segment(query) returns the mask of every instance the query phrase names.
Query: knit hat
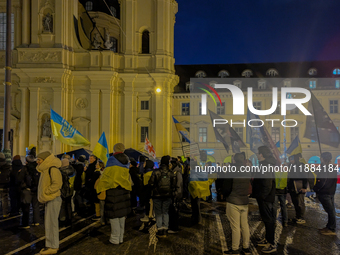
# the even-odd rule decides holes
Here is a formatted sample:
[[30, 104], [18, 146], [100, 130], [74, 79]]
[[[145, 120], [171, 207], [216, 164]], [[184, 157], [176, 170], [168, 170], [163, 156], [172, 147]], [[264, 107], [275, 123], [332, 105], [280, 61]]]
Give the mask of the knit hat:
[[168, 165], [169, 165], [171, 157], [169, 156], [163, 156], [161, 159], [161, 164]]
[[0, 153], [0, 162], [4, 162], [6, 159], [5, 155], [3, 154], [5, 153]]
[[86, 159], [87, 158], [83, 155], [81, 155], [78, 157], [78, 161], [84, 163]]
[[65, 158], [61, 160], [62, 166], [61, 167], [69, 166], [69, 160]]
[[321, 157], [324, 161], [329, 162], [330, 162], [332, 158], [332, 154], [329, 152], [323, 152], [321, 155]]
[[42, 152], [37, 155], [37, 158], [39, 158], [43, 160], [44, 160], [49, 156], [52, 154], [48, 151], [44, 151], [46, 152]]
[[120, 143], [116, 143], [118, 144], [115, 144], [113, 150], [114, 148], [114, 152], [124, 152], [125, 151], [125, 147], [124, 144]]
[[13, 161], [16, 160], [21, 160], [21, 156], [19, 155], [17, 155], [13, 157]]

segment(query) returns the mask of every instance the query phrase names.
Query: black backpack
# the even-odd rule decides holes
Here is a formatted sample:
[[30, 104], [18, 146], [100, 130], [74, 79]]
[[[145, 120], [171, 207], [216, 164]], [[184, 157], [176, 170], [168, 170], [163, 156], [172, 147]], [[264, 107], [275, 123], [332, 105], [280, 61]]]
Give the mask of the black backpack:
[[[69, 181], [69, 176], [66, 174], [61, 173], [62, 177], [62, 186], [60, 190], [61, 192], [61, 197], [63, 198], [67, 198], [72, 196], [73, 195], [72, 192]], [[49, 168], [49, 173], [52, 180], [51, 173], [51, 168], [55, 167], [53, 166]], [[56, 166], [55, 168], [57, 168]]]
[[158, 191], [159, 195], [167, 195], [171, 194], [172, 188], [172, 183], [173, 175], [171, 171], [172, 170], [166, 169], [168, 170], [160, 169], [161, 176], [160, 177], [158, 181]]

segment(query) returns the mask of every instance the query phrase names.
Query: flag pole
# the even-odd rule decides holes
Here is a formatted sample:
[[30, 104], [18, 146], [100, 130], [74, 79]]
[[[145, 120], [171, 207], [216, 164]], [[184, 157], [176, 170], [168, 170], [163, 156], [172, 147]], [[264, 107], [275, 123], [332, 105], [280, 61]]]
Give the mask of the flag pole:
[[310, 91], [312, 95], [312, 107], [313, 111], [314, 119], [316, 130], [317, 138], [319, 147], [320, 155], [320, 157], [322, 153], [321, 149], [321, 145], [320, 142], [318, 129], [317, 122], [315, 118], [315, 110], [313, 101], [313, 97], [314, 95], [311, 90]]
[[174, 123], [178, 134], [179, 138], [180, 141], [182, 146], [181, 145], [183, 156], [185, 156], [183, 148], [183, 143], [181, 137], [177, 128], [176, 123]]

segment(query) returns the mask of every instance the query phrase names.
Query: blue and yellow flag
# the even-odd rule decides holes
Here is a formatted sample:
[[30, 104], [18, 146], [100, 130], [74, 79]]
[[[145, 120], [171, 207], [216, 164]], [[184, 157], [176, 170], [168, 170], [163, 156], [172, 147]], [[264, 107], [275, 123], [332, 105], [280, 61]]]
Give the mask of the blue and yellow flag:
[[101, 136], [92, 153], [97, 157], [104, 162], [105, 165], [105, 167], [109, 157], [109, 151], [105, 134], [105, 132], [103, 132]]
[[298, 135], [297, 135], [293, 141], [291, 143], [289, 147], [286, 152], [287, 154], [294, 155], [300, 153], [302, 153], [302, 149], [300, 141]]
[[173, 117], [174, 122], [177, 130], [183, 137], [189, 144], [190, 142], [190, 135], [188, 131]]
[[54, 111], [51, 108], [51, 126], [53, 135], [60, 141], [65, 144], [72, 146], [85, 146], [90, 144], [90, 142], [85, 138], [81, 135], [81, 133], [74, 128], [63, 118]]

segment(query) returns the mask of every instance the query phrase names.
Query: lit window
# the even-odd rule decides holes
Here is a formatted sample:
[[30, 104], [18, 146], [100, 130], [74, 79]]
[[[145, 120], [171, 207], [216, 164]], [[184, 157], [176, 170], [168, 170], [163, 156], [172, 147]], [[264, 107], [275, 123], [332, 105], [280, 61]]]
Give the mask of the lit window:
[[253, 105], [255, 109], [260, 110], [261, 110], [261, 102], [253, 102]]
[[291, 80], [285, 80], [283, 84], [283, 87], [291, 87]]
[[192, 83], [191, 82], [187, 82], [186, 85], [186, 91], [188, 91], [192, 90]]
[[223, 78], [225, 78], [229, 76], [229, 73], [225, 70], [223, 70], [218, 73], [218, 77]]
[[272, 77], [280, 75], [279, 74], [277, 70], [272, 68], [272, 69], [267, 70], [266, 75], [268, 76], [272, 76]]
[[299, 135], [299, 127], [292, 127], [290, 128], [291, 134], [291, 142], [293, 142], [293, 141], [296, 137], [297, 136]]
[[338, 90], [340, 87], [340, 80], [336, 80], [335, 85], [335, 86]]
[[317, 75], [317, 69], [313, 68], [311, 68], [308, 70], [308, 74], [311, 76]]
[[[187, 141], [182, 135], [182, 142], [187, 142]], [[190, 128], [185, 128], [189, 133], [190, 133]]]
[[203, 71], [198, 71], [197, 73], [196, 71], [195, 77], [198, 78], [205, 78], [206, 77], [206, 73]]
[[237, 80], [233, 82], [233, 85], [239, 88], [243, 87], [242, 86], [242, 82], [239, 80]]
[[309, 81], [309, 88], [311, 89], [315, 89], [316, 87], [316, 81]]
[[258, 89], [266, 89], [266, 82], [264, 80], [260, 80], [258, 83]]
[[117, 17], [116, 9], [112, 6], [110, 6], [110, 10], [112, 15], [115, 17]]
[[200, 127], [199, 130], [199, 142], [207, 142], [207, 128], [205, 127]]
[[338, 68], [337, 68], [333, 70], [333, 74], [336, 75], [340, 75], [340, 69]]
[[246, 77], [247, 78], [248, 78], [253, 75], [253, 72], [249, 69], [247, 69], [242, 72], [242, 76]]
[[93, 7], [93, 2], [91, 1], [87, 1], [85, 5], [86, 12], [87, 11], [92, 11]]
[[330, 113], [338, 113], [338, 100], [330, 100]]
[[141, 143], [144, 143], [145, 141], [146, 136], [147, 138], [148, 132], [148, 127], [141, 127]]
[[149, 110], [149, 101], [141, 101], [141, 110]]
[[280, 127], [273, 127], [271, 128], [271, 132], [272, 140], [275, 142], [273, 143], [277, 143], [280, 139]]
[[190, 115], [190, 103], [182, 103], [182, 115]]
[[225, 102], [222, 102], [222, 106], [219, 101], [217, 104], [217, 114], [224, 115], [225, 113]]
[[[7, 22], [6, 17], [7, 16], [6, 13], [0, 13], [0, 50], [6, 50], [6, 26]], [[11, 35], [11, 49], [15, 48], [14, 47], [14, 14], [12, 14], [11, 17], [12, 32]]]

